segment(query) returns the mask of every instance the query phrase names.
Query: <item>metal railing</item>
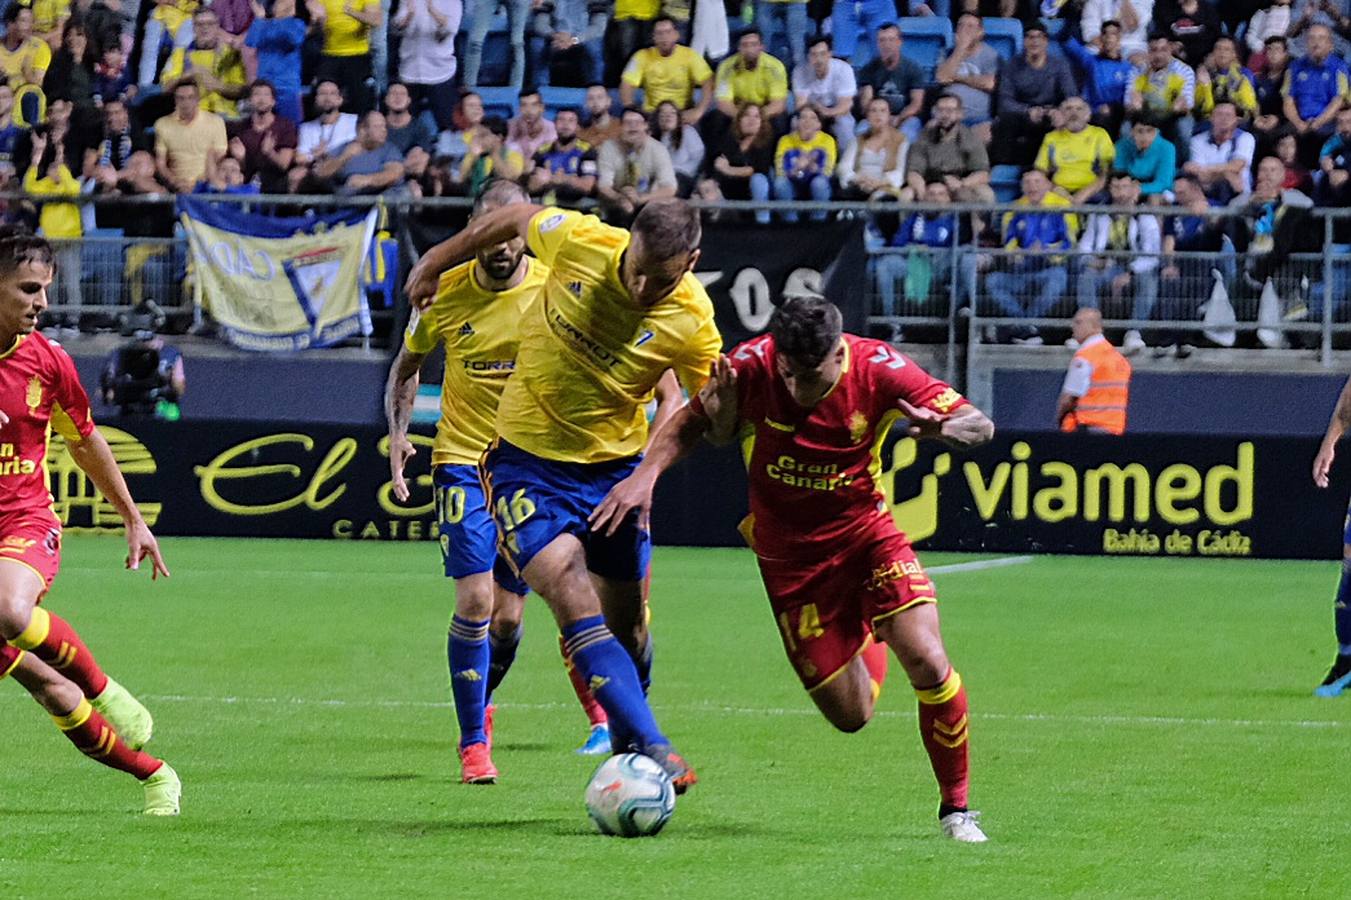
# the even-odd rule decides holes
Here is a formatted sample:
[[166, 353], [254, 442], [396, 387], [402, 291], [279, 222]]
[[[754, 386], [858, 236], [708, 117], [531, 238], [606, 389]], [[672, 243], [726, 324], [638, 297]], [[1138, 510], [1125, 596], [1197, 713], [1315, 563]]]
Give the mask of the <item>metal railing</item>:
[[[1351, 336], [1351, 247], [1332, 241], [1343, 226], [1351, 234], [1351, 210], [1313, 209], [1311, 227], [1322, 232], [1318, 252], [1292, 254], [1272, 270], [1271, 286], [1253, 281], [1257, 255], [1238, 253], [1231, 245], [1214, 254], [1176, 252], [1155, 267], [1155, 284], [1148, 276], [1114, 287], [1102, 274], [1118, 274], [1115, 259], [1139, 256], [1119, 251], [1084, 252], [1076, 246], [1038, 256], [961, 240], [963, 228], [954, 228], [944, 246], [917, 244], [895, 236], [911, 215], [951, 215], [975, 223], [975, 232], [1009, 213], [1029, 211], [1020, 205], [906, 204], [891, 202], [786, 202], [722, 201], [715, 204], [694, 200], [696, 208], [743, 214], [746, 229], [758, 228], [751, 213], [767, 210], [776, 220], [786, 211], [868, 219], [867, 322], [884, 333], [894, 328], [906, 338], [946, 343], [951, 372], [963, 339], [971, 349], [1032, 327], [1058, 339], [1077, 303], [1090, 297], [1084, 285], [1091, 275], [1098, 289], [1091, 293], [1109, 329], [1197, 334], [1206, 329], [1202, 311], [1218, 288], [1235, 313], [1220, 331], [1261, 337], [1260, 344], [1293, 343], [1315, 352], [1324, 365], [1331, 365], [1333, 348]], [[79, 264], [80, 277], [59, 276], [53, 299], [54, 315], [104, 314], [147, 297], [180, 316], [193, 316], [185, 239], [106, 236], [96, 233], [77, 242], [62, 242], [63, 259]], [[472, 201], [462, 197], [201, 194], [194, 199], [292, 215], [323, 210], [380, 207], [390, 214], [391, 229], [405, 246], [407, 259], [417, 258], [407, 224], [414, 220], [446, 226], [465, 215]], [[172, 220], [173, 195], [79, 197], [97, 208], [108, 202]], [[1195, 216], [1190, 211], [1167, 207], [1066, 207], [1039, 210], [1083, 217], [1096, 214]], [[1218, 207], [1201, 214], [1226, 231], [1241, 230], [1244, 211]], [[1278, 316], [1264, 319], [1262, 295], [1275, 290]], [[1135, 300], [1141, 288], [1154, 296], [1145, 316]], [[374, 310], [373, 319], [393, 318], [395, 310]], [[1033, 272], [1052, 272], [1044, 278], [1024, 277]], [[799, 227], [812, 227], [805, 214]], [[32, 199], [12, 194], [0, 199]]]

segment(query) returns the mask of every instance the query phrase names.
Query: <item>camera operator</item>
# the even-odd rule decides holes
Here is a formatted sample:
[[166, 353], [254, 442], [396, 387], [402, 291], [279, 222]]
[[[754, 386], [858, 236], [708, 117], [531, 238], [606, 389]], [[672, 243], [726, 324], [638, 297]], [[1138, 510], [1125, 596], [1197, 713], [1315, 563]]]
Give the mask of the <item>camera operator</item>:
[[153, 302], [145, 301], [123, 323], [122, 334], [132, 339], [110, 354], [100, 379], [100, 393], [105, 403], [117, 409], [118, 415], [125, 417], [152, 417], [175, 422], [180, 418], [179, 402], [186, 389], [186, 379], [182, 354], [157, 335], [156, 328], [164, 323], [165, 315]]

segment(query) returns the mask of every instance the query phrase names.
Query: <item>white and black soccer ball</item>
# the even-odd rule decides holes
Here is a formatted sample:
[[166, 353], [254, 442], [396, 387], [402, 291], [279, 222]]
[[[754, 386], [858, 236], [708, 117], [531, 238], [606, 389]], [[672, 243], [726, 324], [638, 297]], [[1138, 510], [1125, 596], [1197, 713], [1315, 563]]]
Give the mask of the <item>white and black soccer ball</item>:
[[635, 752], [610, 757], [600, 765], [590, 780], [585, 793], [586, 808], [592, 820], [603, 834], [630, 837], [650, 836], [658, 833], [670, 818], [675, 808], [675, 792], [671, 777], [650, 757]]

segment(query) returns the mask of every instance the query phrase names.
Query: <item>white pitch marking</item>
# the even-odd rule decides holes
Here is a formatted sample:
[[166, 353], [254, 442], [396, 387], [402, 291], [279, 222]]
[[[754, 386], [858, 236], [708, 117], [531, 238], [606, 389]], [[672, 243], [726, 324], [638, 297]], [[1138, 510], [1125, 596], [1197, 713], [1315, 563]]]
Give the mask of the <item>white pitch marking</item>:
[[[1099, 725], [1123, 725], [1247, 727], [1345, 728], [1351, 722], [1338, 720], [1295, 720], [1200, 718], [1158, 716], [1084, 715], [974, 712], [972, 718], [996, 721], [1073, 723]], [[358, 700], [291, 697], [206, 697], [172, 694], [142, 696], [152, 702], [196, 703], [227, 705], [259, 705], [310, 706], [336, 708], [384, 708], [453, 709], [453, 703], [438, 701], [399, 700]], [[808, 707], [793, 708], [694, 705], [690, 706], [658, 706], [661, 710], [673, 712], [778, 717], [817, 717], [820, 713]], [[501, 703], [500, 708], [543, 711], [575, 709], [575, 703], [550, 702], [546, 703]], [[914, 712], [877, 711], [874, 717], [914, 719]]]
[[933, 575], [985, 570], [1020, 565], [1032, 562], [1035, 557], [1028, 555], [1023, 556], [1003, 557], [991, 559], [944, 565], [926, 568], [926, 572]]

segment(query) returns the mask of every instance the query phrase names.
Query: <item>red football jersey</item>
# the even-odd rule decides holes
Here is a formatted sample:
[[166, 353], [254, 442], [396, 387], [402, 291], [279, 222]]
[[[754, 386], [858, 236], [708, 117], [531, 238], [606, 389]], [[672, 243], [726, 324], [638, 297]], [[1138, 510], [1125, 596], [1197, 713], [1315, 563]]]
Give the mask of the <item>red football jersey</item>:
[[878, 516], [890, 518], [879, 483], [882, 444], [893, 423], [903, 416], [897, 400], [945, 414], [968, 404], [963, 396], [884, 342], [845, 334], [846, 355], [839, 381], [815, 407], [809, 410], [798, 405], [775, 370], [773, 337], [766, 335], [741, 344], [729, 354], [737, 375], [739, 417], [746, 437], [750, 509], [753, 516], [753, 546], [763, 555], [776, 556], [809, 543], [843, 542], [875, 525]]
[[88, 436], [94, 429], [88, 397], [81, 384], [73, 361], [65, 351], [38, 333], [18, 337], [15, 344], [0, 356], [0, 408], [10, 420], [0, 428], [0, 515], [51, 507], [52, 501], [45, 464], [51, 427], [55, 427], [67, 440], [76, 441]]

